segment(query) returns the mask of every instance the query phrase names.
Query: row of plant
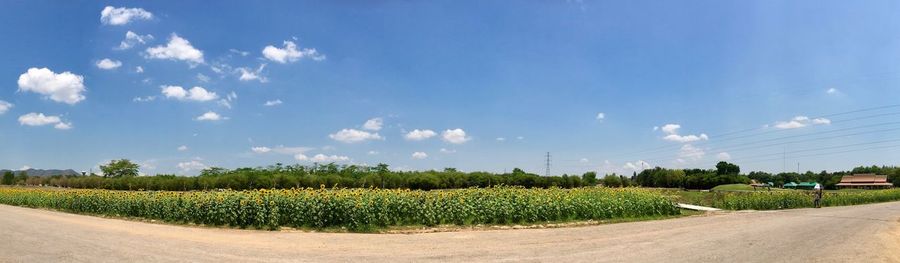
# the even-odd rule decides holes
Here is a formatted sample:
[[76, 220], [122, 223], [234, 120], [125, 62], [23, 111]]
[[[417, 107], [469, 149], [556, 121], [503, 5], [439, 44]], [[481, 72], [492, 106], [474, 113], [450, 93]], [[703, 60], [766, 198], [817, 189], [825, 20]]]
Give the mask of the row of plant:
[[394, 189], [293, 189], [230, 191], [198, 191], [184, 192], [162, 191], [127, 191], [2, 187], [0, 191], [0, 204], [56, 209], [69, 212], [120, 217], [132, 217], [160, 220], [169, 222], [246, 228], [276, 229], [280, 227], [317, 228], [345, 227], [353, 231], [363, 231], [390, 226], [419, 225], [431, 226], [446, 224], [458, 225], [532, 223], [555, 221], [616, 219], [677, 215], [681, 213], [668, 198], [656, 192], [636, 188], [618, 189], [605, 188], [549, 189], [528, 189], [516, 187], [477, 188], [437, 191], [400, 190]]
[[[749, 209], [758, 210], [770, 210], [814, 207], [814, 192], [810, 191], [757, 191], [755, 192], [735, 192], [717, 193], [718, 196], [714, 199], [713, 205], [719, 208], [733, 210], [745, 210]], [[824, 192], [821, 201], [821, 206], [840, 206], [895, 201], [900, 201], [900, 189], [892, 189], [888, 190], [875, 190], [852, 192]]]

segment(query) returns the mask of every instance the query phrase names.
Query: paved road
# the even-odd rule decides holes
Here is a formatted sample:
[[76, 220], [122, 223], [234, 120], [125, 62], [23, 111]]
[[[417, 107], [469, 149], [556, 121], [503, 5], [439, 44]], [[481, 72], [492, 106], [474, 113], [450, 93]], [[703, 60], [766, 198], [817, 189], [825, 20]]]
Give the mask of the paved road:
[[568, 228], [453, 232], [418, 234], [363, 234], [276, 232], [197, 228], [109, 219], [0, 205], [0, 262], [283, 262], [378, 261], [407, 262], [435, 261], [574, 262], [900, 262], [900, 202], [859, 206], [767, 212], [738, 212], [666, 220]]

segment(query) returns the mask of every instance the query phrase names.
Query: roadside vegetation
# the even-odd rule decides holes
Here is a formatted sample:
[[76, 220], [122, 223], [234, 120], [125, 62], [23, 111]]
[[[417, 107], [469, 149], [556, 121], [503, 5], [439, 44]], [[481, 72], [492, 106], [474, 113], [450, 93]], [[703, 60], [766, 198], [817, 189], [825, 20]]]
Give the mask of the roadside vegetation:
[[519, 187], [496, 187], [433, 191], [382, 189], [299, 189], [231, 191], [122, 191], [71, 189], [67, 190], [24, 187], [0, 187], [0, 204], [52, 209], [85, 214], [149, 219], [175, 223], [267, 229], [285, 227], [321, 229], [338, 227], [356, 231], [366, 231], [393, 226], [416, 226], [496, 224], [519, 224], [592, 220], [615, 220], [680, 215], [680, 211], [671, 200], [658, 192], [636, 188], [625, 188], [527, 189]]

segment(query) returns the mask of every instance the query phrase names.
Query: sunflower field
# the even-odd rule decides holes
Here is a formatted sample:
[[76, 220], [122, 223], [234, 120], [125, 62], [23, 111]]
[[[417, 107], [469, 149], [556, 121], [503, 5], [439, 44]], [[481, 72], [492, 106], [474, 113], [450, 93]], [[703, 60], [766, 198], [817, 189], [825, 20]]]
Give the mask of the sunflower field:
[[[713, 206], [724, 209], [735, 210], [744, 210], [748, 209], [759, 210], [770, 210], [814, 207], [814, 193], [811, 191], [758, 191], [754, 192], [739, 192], [721, 193], [716, 199]], [[888, 190], [871, 190], [852, 192], [824, 192], [822, 199], [822, 206], [840, 206], [895, 201], [900, 200], [900, 189], [892, 189]]]
[[0, 204], [52, 209], [76, 213], [120, 217], [132, 217], [178, 223], [246, 228], [275, 229], [286, 227], [319, 229], [337, 227], [358, 231], [394, 226], [417, 225], [432, 226], [446, 224], [462, 225], [481, 224], [511, 224], [582, 220], [599, 220], [677, 215], [681, 212], [670, 199], [656, 192], [634, 188], [527, 189], [518, 187], [500, 187], [429, 191], [389, 189], [305, 189], [197, 191], [185, 192], [163, 191], [117, 191], [109, 190], [0, 187]]

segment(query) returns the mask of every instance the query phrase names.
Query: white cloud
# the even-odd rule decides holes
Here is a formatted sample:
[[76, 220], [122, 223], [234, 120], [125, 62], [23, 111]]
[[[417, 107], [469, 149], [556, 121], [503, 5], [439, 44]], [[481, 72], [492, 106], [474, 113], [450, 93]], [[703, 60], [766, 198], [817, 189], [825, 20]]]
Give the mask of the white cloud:
[[269, 80], [264, 76], [261, 75], [262, 72], [267, 64], [262, 64], [255, 70], [245, 67], [236, 68], [235, 73], [240, 73], [239, 80], [244, 81], [249, 81], [256, 80], [261, 83], [265, 83]]
[[146, 49], [146, 57], [153, 59], [162, 59], [186, 61], [192, 65], [204, 63], [203, 52], [193, 47], [188, 40], [184, 39], [173, 33], [171, 36], [169, 41], [166, 46], [157, 46]]
[[33, 126], [42, 126], [47, 125], [54, 124], [54, 128], [62, 130], [67, 130], [72, 128], [71, 122], [63, 122], [59, 116], [47, 115], [42, 114], [44, 113], [36, 113], [32, 112], [27, 114], [22, 115], [18, 118], [18, 122], [22, 125]]
[[[661, 127], [662, 131], [667, 134], [673, 134], [677, 133], [677, 130], [680, 129], [681, 126], [677, 124], [667, 124]], [[655, 131], [657, 127], [654, 127], [654, 129]]]
[[56, 129], [63, 130], [68, 130], [72, 128], [72, 123], [70, 122], [60, 122], [54, 125], [55, 130]]
[[232, 107], [231, 102], [232, 102], [238, 98], [237, 94], [233, 91], [226, 95], [226, 97], [218, 101], [218, 104], [229, 109], [233, 108]]
[[500, 137], [496, 138], [496, 141], [498, 141], [502, 142], [506, 140], [507, 139], [503, 137]]
[[522, 136], [519, 136], [515, 139], [519, 140], [523, 140], [526, 138]]
[[367, 140], [379, 140], [384, 139], [377, 133], [371, 133], [366, 131], [362, 131], [354, 129], [343, 129], [333, 134], [330, 134], [329, 137], [334, 140], [345, 143], [354, 143], [361, 142]]
[[236, 49], [229, 49], [229, 52], [235, 53], [240, 55], [242, 56], [246, 56], [250, 54], [250, 52], [238, 50]]
[[683, 143], [693, 142], [703, 140], [708, 140], [708, 136], [706, 134], [694, 135], [686, 135], [684, 136], [676, 134], [670, 134], [662, 138], [665, 140], [672, 141]]
[[383, 123], [383, 119], [379, 117], [375, 118], [373, 118], [368, 120], [364, 123], [363, 128], [367, 130], [377, 131], [381, 129], [382, 129]]
[[596, 120], [598, 120], [602, 122], [605, 118], [605, 113], [601, 112], [596, 115]]
[[678, 158], [693, 161], [701, 160], [705, 155], [705, 151], [702, 149], [694, 146], [690, 144], [684, 144], [681, 148], [678, 153]]
[[139, 66], [135, 67], [135, 72], [138, 73], [143, 73], [144, 71], [143, 67], [142, 66]]
[[840, 91], [835, 88], [830, 88], [826, 90], [826, 93], [830, 95], [839, 95], [840, 93]]
[[316, 49], [304, 48], [298, 50], [296, 44], [291, 41], [283, 41], [283, 48], [278, 48], [271, 45], [266, 46], [262, 51], [264, 57], [272, 61], [284, 64], [290, 62], [295, 62], [303, 58], [309, 58], [318, 61], [325, 60], [325, 55], [319, 54]]
[[217, 99], [219, 97], [216, 93], [208, 91], [202, 87], [194, 87], [189, 90], [185, 90], [185, 89], [179, 86], [169, 86], [165, 85], [161, 87], [161, 93], [167, 98], [172, 98], [183, 101], [187, 100], [192, 101], [208, 101]]
[[177, 150], [180, 151], [186, 151], [190, 148], [186, 147], [188, 146], [182, 145], [178, 147]]
[[773, 126], [778, 129], [792, 129], [801, 128], [812, 125], [826, 125], [831, 124], [831, 120], [824, 118], [819, 118], [811, 119], [808, 117], [800, 115], [802, 116], [797, 116], [788, 121], [780, 121], [776, 122]]
[[368, 155], [377, 155], [380, 153], [377, 151], [372, 150], [368, 152]]
[[826, 125], [831, 124], [831, 121], [829, 119], [823, 118], [816, 118], [812, 120], [812, 123], [815, 124]]
[[414, 159], [424, 159], [428, 157], [428, 155], [426, 153], [422, 152], [415, 152], [410, 156]]
[[266, 101], [264, 104], [264, 106], [274, 106], [279, 105], [283, 103], [280, 99], [275, 99], [277, 100]]
[[251, 147], [251, 151], [255, 153], [267, 153], [271, 151], [271, 148], [263, 146], [259, 146], [261, 147]]
[[149, 20], [153, 18], [153, 14], [141, 8], [127, 8], [123, 7], [117, 8], [110, 6], [106, 6], [101, 12], [101, 17], [100, 19], [102, 24], [111, 25], [124, 25], [129, 23], [133, 20]]
[[204, 74], [200, 73], [199, 72], [196, 76], [197, 79], [202, 82], [206, 83], [210, 81], [211, 79], [210, 77]]
[[156, 98], [156, 96], [146, 96], [144, 97], [137, 97], [133, 98], [133, 101], [136, 102], [147, 102], [154, 101]]
[[725, 152], [721, 152], [717, 154], [717, 159], [721, 161], [726, 161], [731, 159], [731, 155], [729, 153]]
[[442, 134], [443, 140], [450, 143], [457, 144], [462, 144], [472, 139], [470, 137], [466, 137], [466, 133], [464, 130], [457, 128], [458, 129], [454, 129], [450, 130], [451, 129], [445, 130]]
[[96, 63], [96, 67], [101, 68], [99, 69], [110, 70], [115, 69], [121, 66], [122, 65], [121, 61], [113, 60], [106, 58], [104, 58]]
[[346, 156], [331, 155], [317, 154], [311, 158], [310, 158], [303, 154], [297, 154], [293, 157], [299, 161], [325, 162], [337, 162], [348, 161], [350, 158]]
[[195, 118], [195, 120], [200, 121], [212, 121], [225, 120], [229, 119], [227, 117], [223, 117], [216, 113], [211, 111], [209, 111]]
[[121, 41], [119, 47], [116, 49], [123, 50], [129, 49], [138, 44], [146, 44], [146, 42], [155, 39], [151, 34], [144, 35], [140, 35], [131, 31], [127, 31], [126, 34], [125, 39]]
[[404, 135], [404, 138], [408, 140], [415, 141], [419, 141], [427, 139], [437, 135], [437, 133], [431, 130], [427, 129], [423, 130], [416, 129]]
[[623, 169], [626, 169], [636, 171], [641, 171], [647, 169], [651, 167], [650, 164], [644, 161], [640, 160], [637, 161], [633, 163], [631, 162], [627, 162], [623, 167]]
[[192, 161], [185, 162], [181, 162], [176, 165], [177, 168], [180, 169], [185, 172], [197, 170], [202, 170], [207, 168], [208, 166], [196, 160], [190, 160]]
[[1, 100], [0, 101], [0, 114], [4, 114], [5, 113], [10, 109], [14, 107], [14, 104]]
[[442, 147], [439, 151], [442, 153], [448, 153], [446, 154], [456, 153], [456, 150], [447, 149], [443, 148]]
[[585, 158], [582, 158], [578, 161], [581, 163], [589, 163], [589, 159]]
[[665, 140], [672, 141], [676, 142], [685, 143], [693, 142], [703, 140], [709, 140], [708, 135], [702, 133], [698, 135], [679, 135], [678, 130], [682, 127], [678, 124], [667, 124], [660, 127], [654, 127], [654, 131], [656, 130], [660, 130], [667, 135], [662, 138]]
[[83, 93], [86, 89], [83, 83], [83, 76], [77, 75], [67, 71], [62, 73], [57, 74], [47, 68], [29, 68], [26, 73], [20, 75], [18, 81], [19, 91], [28, 91], [41, 94], [54, 101], [61, 102], [73, 105], [85, 99]]
[[301, 154], [314, 149], [309, 147], [288, 147], [281, 145], [273, 147], [260, 146], [251, 147], [251, 151], [255, 153], [262, 154], [272, 152], [272, 153], [290, 155]]

